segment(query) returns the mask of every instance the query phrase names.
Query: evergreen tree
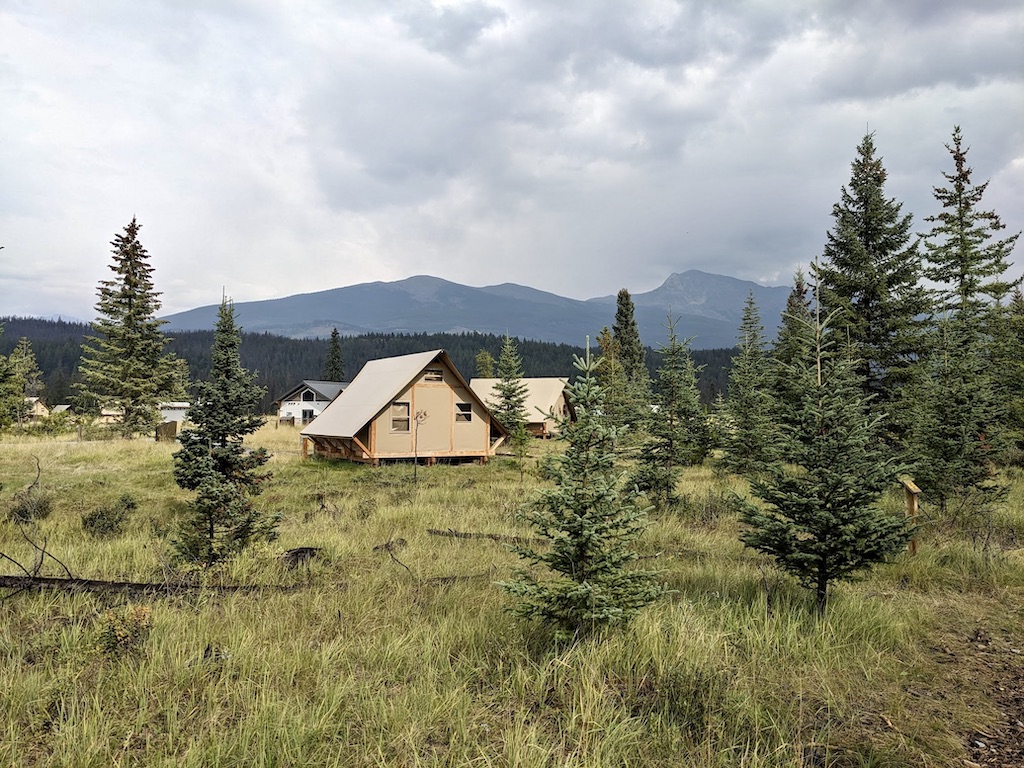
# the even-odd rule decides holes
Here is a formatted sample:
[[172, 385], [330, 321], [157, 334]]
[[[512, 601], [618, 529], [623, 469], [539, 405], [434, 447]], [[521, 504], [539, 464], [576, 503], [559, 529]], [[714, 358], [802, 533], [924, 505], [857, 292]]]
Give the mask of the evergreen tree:
[[935, 187], [933, 193], [943, 210], [924, 220], [934, 225], [925, 236], [925, 276], [941, 286], [936, 292], [937, 311], [965, 311], [977, 313], [986, 308], [991, 300], [999, 303], [1019, 281], [1008, 280], [1004, 274], [1012, 264], [1007, 260], [1020, 233], [998, 240], [995, 235], [1006, 227], [994, 211], [979, 210], [988, 182], [973, 186], [971, 178], [973, 169], [967, 165], [968, 148], [963, 148], [960, 127], [955, 126], [952, 136], [953, 143], [945, 145], [953, 159], [954, 173], [942, 172], [949, 187]]
[[[796, 425], [797, 421], [797, 406], [802, 396], [799, 385], [791, 376], [791, 370], [804, 353], [806, 326], [815, 320], [811, 307], [810, 290], [802, 270], [797, 270], [794, 279], [794, 286], [789, 295], [771, 351], [768, 367], [770, 397], [774, 405], [773, 420], [778, 424]], [[775, 449], [779, 447], [776, 442]]]
[[482, 349], [475, 355], [476, 377], [486, 379], [494, 378], [494, 373], [495, 361], [490, 352], [485, 349]]
[[763, 326], [752, 290], [745, 304], [740, 328], [738, 352], [734, 357], [729, 379], [729, 397], [725, 407], [730, 428], [724, 439], [725, 454], [723, 462], [729, 469], [740, 474], [755, 474], [775, 457], [772, 413], [776, 410], [770, 389], [770, 371]]
[[259, 494], [271, 474], [260, 471], [270, 457], [264, 448], [246, 449], [243, 444], [245, 436], [254, 433], [264, 422], [257, 409], [264, 392], [254, 382], [254, 375], [242, 367], [239, 355], [241, 335], [235, 323], [233, 307], [226, 298], [220, 306], [211, 355], [211, 372], [209, 380], [195, 383], [195, 400], [188, 413], [188, 421], [194, 425], [180, 434], [181, 448], [174, 455], [174, 476], [179, 487], [198, 492], [190, 514], [180, 522], [174, 546], [180, 558], [209, 566], [240, 551], [254, 541], [274, 538], [277, 519], [256, 510], [251, 497]]
[[634, 423], [636, 418], [634, 406], [630, 393], [630, 385], [621, 360], [621, 347], [607, 326], [602, 329], [597, 338], [598, 345], [601, 351], [600, 363], [595, 372], [595, 378], [603, 390], [603, 403], [601, 419], [608, 427], [621, 431], [625, 427]]
[[556, 487], [543, 492], [525, 514], [527, 520], [550, 546], [540, 550], [517, 546], [516, 552], [533, 566], [542, 565], [553, 574], [545, 579], [533, 571], [519, 570], [513, 580], [499, 585], [520, 600], [512, 610], [521, 617], [536, 619], [554, 627], [562, 636], [577, 636], [628, 622], [638, 611], [664, 594], [665, 588], [656, 581], [658, 573], [630, 568], [637, 557], [632, 545], [645, 529], [645, 511], [636, 506], [634, 492], [621, 489], [614, 468], [617, 431], [602, 423], [603, 391], [593, 376], [597, 361], [591, 359], [588, 351], [585, 359], [576, 358], [574, 364], [582, 375], [568, 388], [578, 419], [574, 422], [562, 421], [560, 438], [568, 441], [566, 451], [551, 463]]
[[138, 239], [139, 225], [134, 217], [122, 234], [117, 234], [112, 242], [113, 264], [109, 266], [117, 278], [100, 281], [96, 309], [100, 316], [92, 325], [96, 335], [86, 336], [78, 371], [82, 381], [76, 385], [82, 405], [93, 412], [107, 406], [120, 412], [120, 433], [127, 438], [141, 432], [148, 432], [160, 421], [158, 402], [173, 394], [173, 385], [179, 381], [180, 365], [163, 350], [167, 340], [160, 331], [163, 321], [157, 319], [156, 314], [160, 307], [159, 294], [154, 288], [148, 254]]
[[[8, 427], [16, 420], [17, 415], [24, 404], [22, 390], [7, 357], [0, 354], [0, 429]], [[3, 335], [3, 326], [0, 326], [0, 335]]]
[[332, 329], [330, 338], [328, 352], [324, 365], [323, 372], [324, 381], [340, 382], [344, 381], [344, 364], [340, 344], [340, 335], [336, 327]]
[[834, 226], [828, 233], [822, 261], [813, 267], [821, 306], [828, 313], [840, 311], [836, 327], [847, 339], [858, 362], [858, 372], [866, 394], [875, 395], [874, 406], [882, 413], [884, 433], [895, 443], [905, 428], [900, 417], [900, 389], [911, 379], [913, 363], [921, 349], [922, 317], [930, 307], [925, 289], [920, 285], [921, 262], [917, 241], [911, 235], [912, 216], [901, 214], [902, 204], [885, 197], [886, 171], [876, 154], [873, 134], [866, 134], [857, 149], [849, 186], [842, 188], [840, 202], [833, 207]]
[[611, 330], [618, 347], [618, 360], [621, 365], [626, 381], [625, 393], [627, 409], [625, 415], [626, 423], [635, 429], [642, 427], [647, 421], [651, 399], [650, 379], [646, 359], [646, 351], [643, 345], [635, 318], [635, 308], [630, 293], [624, 288], [617, 293], [616, 316]]
[[660, 349], [662, 363], [658, 370], [658, 384], [655, 396], [656, 411], [649, 421], [649, 438], [640, 450], [638, 469], [633, 478], [639, 490], [660, 507], [665, 508], [672, 506], [676, 501], [675, 489], [681, 467], [699, 464], [709, 453], [711, 445], [711, 431], [707, 416], [701, 404], [697, 383], [698, 370], [689, 351], [689, 341], [677, 338], [674, 320], [670, 314], [668, 321], [668, 344]]
[[41, 379], [41, 372], [38, 367], [30, 342], [23, 336], [7, 358], [7, 363], [10, 379], [8, 386], [11, 392], [11, 405], [10, 420], [23, 426], [31, 411], [31, 405], [28, 399], [38, 397], [42, 394], [43, 385]]
[[1006, 443], [1007, 404], [995, 382], [1001, 375], [989, 365], [985, 350], [990, 341], [982, 329], [980, 318], [967, 312], [959, 312], [939, 321], [931, 353], [923, 366], [921, 381], [914, 398], [917, 404], [911, 440], [915, 460], [914, 477], [926, 501], [935, 503], [944, 518], [954, 507], [975, 519], [987, 516], [993, 505], [1005, 497], [1007, 489], [996, 473], [995, 460], [1003, 454]]
[[487, 404], [492, 414], [511, 435], [515, 434], [519, 425], [526, 423], [528, 419], [525, 408], [528, 392], [528, 387], [523, 381], [522, 364], [515, 341], [506, 334], [497, 365], [497, 381], [494, 388], [496, 401]]
[[870, 416], [863, 386], [847, 353], [835, 351], [828, 337], [828, 323], [808, 322], [804, 334], [804, 351], [790, 371], [802, 391], [794, 423], [779, 426], [778, 437], [789, 460], [772, 462], [765, 473], [751, 476], [751, 491], [763, 504], [744, 501], [740, 519], [747, 527], [740, 537], [745, 545], [775, 558], [777, 565], [797, 578], [802, 586], [814, 590], [818, 612], [825, 613], [830, 583], [850, 577], [900, 551], [909, 535], [903, 518], [889, 516], [874, 506], [885, 488], [895, 482], [898, 470], [879, 440], [880, 420]]

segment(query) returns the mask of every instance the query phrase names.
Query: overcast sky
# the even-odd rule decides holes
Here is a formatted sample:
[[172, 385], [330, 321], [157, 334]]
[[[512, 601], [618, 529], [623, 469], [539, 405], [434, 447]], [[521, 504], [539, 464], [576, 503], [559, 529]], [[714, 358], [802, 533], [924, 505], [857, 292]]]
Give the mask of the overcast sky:
[[[654, 289], [671, 273], [697, 269], [779, 286], [820, 252], [859, 140], [870, 129], [889, 174], [887, 194], [903, 202], [920, 232], [937, 206], [930, 193], [952, 162], [943, 145], [960, 124], [977, 181], [991, 180], [985, 199], [1014, 232], [1024, 227], [1024, 14], [1021, 0], [693, 1], [642, 0], [433, 2], [219, 0], [150, 2], [0, 0], [0, 306], [0, 314], [94, 318], [96, 282], [110, 276], [110, 239], [137, 215], [166, 313], [219, 302], [222, 289], [239, 302], [427, 273], [472, 286], [513, 282], [577, 298]], [[1021, 273], [1023, 244], [1014, 255]]]

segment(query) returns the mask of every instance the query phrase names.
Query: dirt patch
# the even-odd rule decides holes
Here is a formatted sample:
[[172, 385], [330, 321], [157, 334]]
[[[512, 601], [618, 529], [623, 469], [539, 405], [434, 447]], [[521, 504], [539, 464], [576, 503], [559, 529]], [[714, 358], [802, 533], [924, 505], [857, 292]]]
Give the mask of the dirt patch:
[[965, 685], [973, 685], [985, 693], [998, 711], [998, 716], [995, 722], [984, 730], [974, 730], [965, 739], [967, 758], [964, 765], [1006, 768], [1021, 768], [1024, 764], [1024, 648], [1019, 631], [989, 629], [979, 626], [966, 639], [958, 655]]

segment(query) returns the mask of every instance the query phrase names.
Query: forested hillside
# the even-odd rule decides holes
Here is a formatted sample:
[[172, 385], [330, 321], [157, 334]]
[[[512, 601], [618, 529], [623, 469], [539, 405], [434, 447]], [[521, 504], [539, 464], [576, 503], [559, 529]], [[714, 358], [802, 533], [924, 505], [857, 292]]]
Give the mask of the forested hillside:
[[[87, 324], [31, 318], [1, 317], [0, 355], [9, 355], [21, 337], [29, 338], [45, 384], [44, 399], [50, 404], [67, 402], [73, 394], [72, 387], [84, 337], [92, 331]], [[243, 333], [241, 351], [242, 365], [258, 373], [258, 383], [268, 390], [262, 404], [265, 411], [272, 411], [272, 402], [300, 379], [320, 379], [328, 349], [327, 339], [292, 339], [276, 335]], [[373, 334], [342, 338], [340, 342], [347, 379], [351, 379], [367, 360], [440, 348], [444, 348], [467, 379], [475, 375], [475, 356], [482, 349], [498, 358], [503, 338], [492, 334], [467, 333], [463, 334]], [[566, 344], [521, 340], [518, 344], [526, 376], [573, 376], [572, 356], [583, 350]], [[193, 381], [209, 374], [209, 354], [213, 339], [213, 331], [184, 331], [173, 334], [168, 349], [187, 361]], [[706, 403], [726, 389], [731, 349], [693, 350], [696, 364], [706, 366], [700, 376], [701, 394]], [[648, 352], [648, 365], [653, 373], [659, 365], [659, 354]]]

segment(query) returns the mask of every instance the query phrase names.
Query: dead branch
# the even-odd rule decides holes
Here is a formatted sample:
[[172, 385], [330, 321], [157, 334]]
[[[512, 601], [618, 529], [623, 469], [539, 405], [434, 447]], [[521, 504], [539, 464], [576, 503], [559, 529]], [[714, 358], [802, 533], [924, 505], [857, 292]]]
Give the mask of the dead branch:
[[98, 592], [102, 593], [121, 592], [131, 596], [142, 595], [171, 595], [205, 590], [221, 593], [256, 593], [264, 591], [277, 592], [287, 592], [299, 589], [299, 585], [208, 585], [181, 583], [161, 583], [114, 581], [77, 578], [47, 577], [34, 575], [20, 576], [0, 575], [0, 589], [6, 589], [68, 592], [66, 593]]
[[488, 539], [498, 542], [524, 545], [529, 544], [547, 544], [549, 543], [546, 539], [511, 536], [493, 533], [471, 532], [463, 532], [452, 529], [441, 530], [437, 529], [426, 529], [429, 535], [450, 537], [464, 539]]
[[66, 574], [67, 578], [75, 578], [70, 570], [64, 563], [51, 553], [47, 551], [46, 546], [48, 539], [44, 537], [42, 545], [38, 544], [30, 538], [25, 529], [24, 525], [19, 524], [19, 531], [24, 539], [32, 546], [37, 555], [37, 562], [33, 569], [33, 575], [38, 575], [41, 569], [46, 557], [48, 557], [61, 566]]

